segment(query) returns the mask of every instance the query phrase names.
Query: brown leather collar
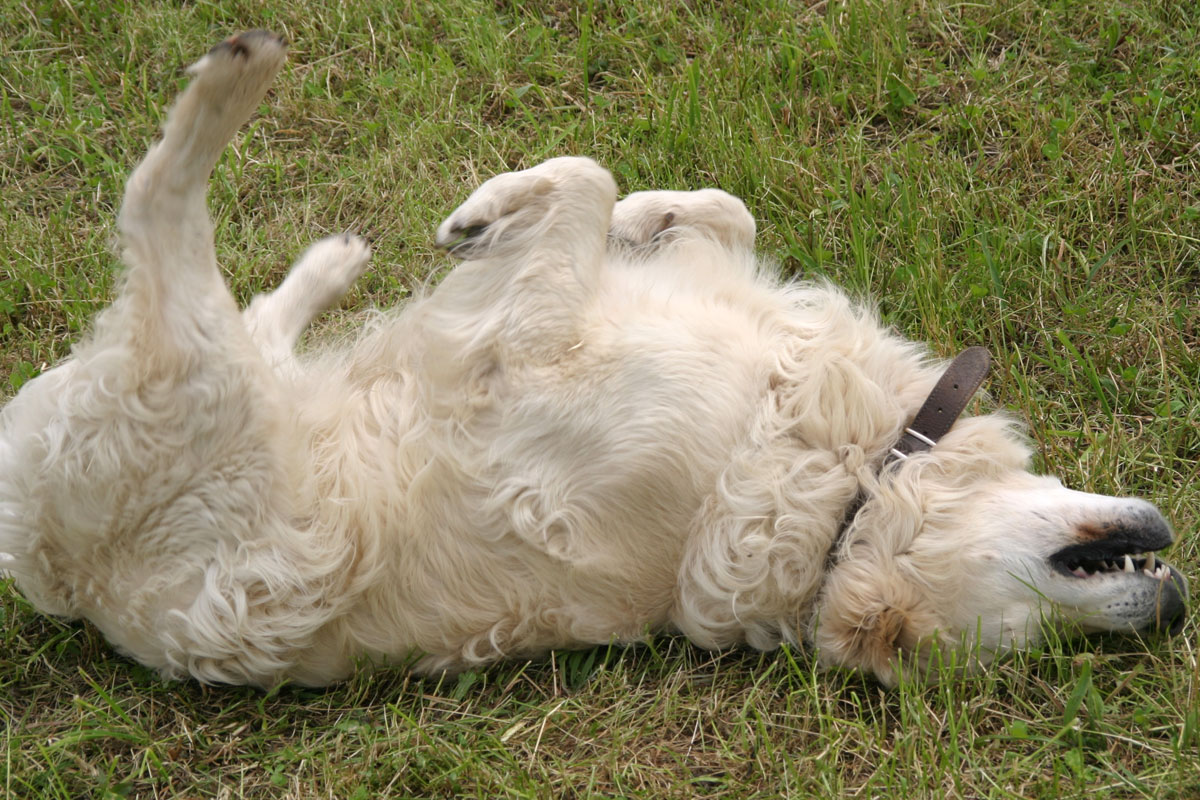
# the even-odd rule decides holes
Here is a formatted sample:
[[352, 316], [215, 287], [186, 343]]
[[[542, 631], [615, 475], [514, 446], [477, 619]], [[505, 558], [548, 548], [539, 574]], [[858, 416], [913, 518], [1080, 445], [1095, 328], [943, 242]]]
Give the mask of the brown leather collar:
[[987, 348], [976, 346], [964, 350], [949, 365], [912, 421], [885, 460], [885, 464], [897, 459], [904, 459], [914, 453], [929, 450], [949, 431], [985, 378], [989, 368], [990, 356]]
[[[975, 346], [967, 349], [954, 358], [896, 444], [884, 458], [883, 467], [897, 460], [907, 459], [912, 454], [930, 450], [951, 428], [985, 378], [989, 367], [990, 355], [986, 348]], [[837, 551], [842, 539], [866, 501], [867, 495], [861, 489], [846, 510], [842, 524], [829, 549], [826, 561], [826, 574], [837, 562]]]

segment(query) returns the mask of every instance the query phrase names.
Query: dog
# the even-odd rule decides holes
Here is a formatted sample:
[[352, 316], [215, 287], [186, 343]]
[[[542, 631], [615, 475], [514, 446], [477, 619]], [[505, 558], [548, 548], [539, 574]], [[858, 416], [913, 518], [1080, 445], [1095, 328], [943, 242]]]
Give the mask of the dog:
[[755, 224], [742, 202], [720, 191], [637, 193], [619, 201], [611, 174], [586, 158], [561, 158], [486, 181], [439, 227], [435, 241], [462, 263], [397, 313], [374, 315], [353, 344], [295, 348], [309, 321], [346, 291], [368, 262], [368, 245], [350, 234], [320, 241], [300, 257], [280, 286], [239, 311], [218, 270], [204, 192], [217, 159], [260, 102], [284, 59], [284, 43], [255, 30], [221, 42], [191, 68], [192, 80], [167, 117], [163, 134], [128, 180], [118, 227], [126, 271], [119, 294], [68, 360], [27, 383], [0, 416], [0, 565], [42, 613], [90, 620], [118, 650], [166, 675], [211, 683], [320, 685], [346, 678], [358, 664], [407, 664], [427, 674], [675, 630], [706, 649], [808, 641], [824, 665], [863, 669], [887, 685], [927, 667], [949, 648], [965, 648], [971, 669], [1038, 641], [1048, 628], [1087, 632], [1179, 628], [1187, 605], [1185, 576], [1153, 555], [1174, 539], [1164, 517], [1148, 502], [1076, 492], [1029, 470], [1030, 448], [1015, 421], [999, 413], [959, 417], [983, 376], [986, 356], [973, 349], [948, 369], [829, 284], [784, 282], [754, 257]]

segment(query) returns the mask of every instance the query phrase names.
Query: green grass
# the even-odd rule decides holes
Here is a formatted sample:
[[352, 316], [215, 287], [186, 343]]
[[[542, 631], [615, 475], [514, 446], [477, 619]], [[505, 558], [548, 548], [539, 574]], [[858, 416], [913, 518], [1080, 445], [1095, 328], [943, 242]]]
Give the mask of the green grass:
[[[1169, 558], [1195, 578], [1200, 500], [1200, 13], [1188, 2], [886, 2], [470, 2], [279, 3], [275, 2], [126, 3], [0, 0], [0, 396], [67, 352], [113, 291], [116, 266], [108, 248], [124, 178], [152, 138], [189, 62], [235, 29], [268, 26], [292, 40], [291, 58], [267, 104], [220, 164], [210, 194], [226, 276], [241, 300], [278, 281], [292, 256], [316, 236], [353, 227], [372, 236], [378, 256], [331, 326], [365, 304], [392, 305], [448, 265], [431, 247], [434, 226], [485, 177], [560, 153], [588, 153], [612, 169], [623, 189], [721, 187], [743, 197], [760, 223], [759, 248], [789, 272], [826, 276], [878, 302], [887, 322], [947, 355], [968, 344], [988, 345], [997, 361], [988, 387], [996, 402], [1029, 419], [1040, 465], [1078, 489], [1143, 496], [1162, 507], [1181, 536]], [[393, 670], [324, 691], [216, 689], [168, 683], [113, 653], [91, 627], [41, 618], [8, 586], [0, 588], [0, 796], [27, 797], [559, 797], [563, 796], [722, 797], [1200, 797], [1200, 684], [1194, 611], [1183, 636], [1165, 642], [1116, 637], [1048, 645], [982, 675], [886, 691], [856, 675], [817, 672], [810, 652], [709, 654], [671, 637], [637, 649], [558, 654], [546, 663], [507, 664], [439, 683]]]

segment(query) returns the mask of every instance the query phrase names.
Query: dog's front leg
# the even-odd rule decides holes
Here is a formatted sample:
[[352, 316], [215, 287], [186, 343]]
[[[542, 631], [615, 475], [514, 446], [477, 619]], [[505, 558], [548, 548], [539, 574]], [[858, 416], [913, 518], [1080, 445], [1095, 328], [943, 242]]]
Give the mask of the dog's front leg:
[[527, 170], [499, 175], [482, 184], [437, 230], [437, 244], [465, 262], [439, 286], [433, 326], [451, 333], [458, 355], [474, 348], [496, 349], [518, 360], [552, 361], [578, 343], [581, 313], [596, 288], [617, 186], [609, 173], [588, 158], [567, 157], [553, 159]]

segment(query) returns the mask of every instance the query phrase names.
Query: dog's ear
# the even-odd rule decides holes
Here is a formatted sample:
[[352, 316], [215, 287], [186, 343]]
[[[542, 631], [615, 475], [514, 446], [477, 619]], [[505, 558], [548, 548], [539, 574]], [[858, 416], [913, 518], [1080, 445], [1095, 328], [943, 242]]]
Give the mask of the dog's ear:
[[877, 569], [875, 564], [847, 563], [838, 566], [830, 576], [821, 602], [813, 636], [822, 662], [828, 665], [863, 669], [872, 673], [885, 685], [891, 686], [898, 682], [900, 663], [920, 665], [923, 660], [922, 640], [935, 633], [939, 623], [916, 588], [891, 569]]

